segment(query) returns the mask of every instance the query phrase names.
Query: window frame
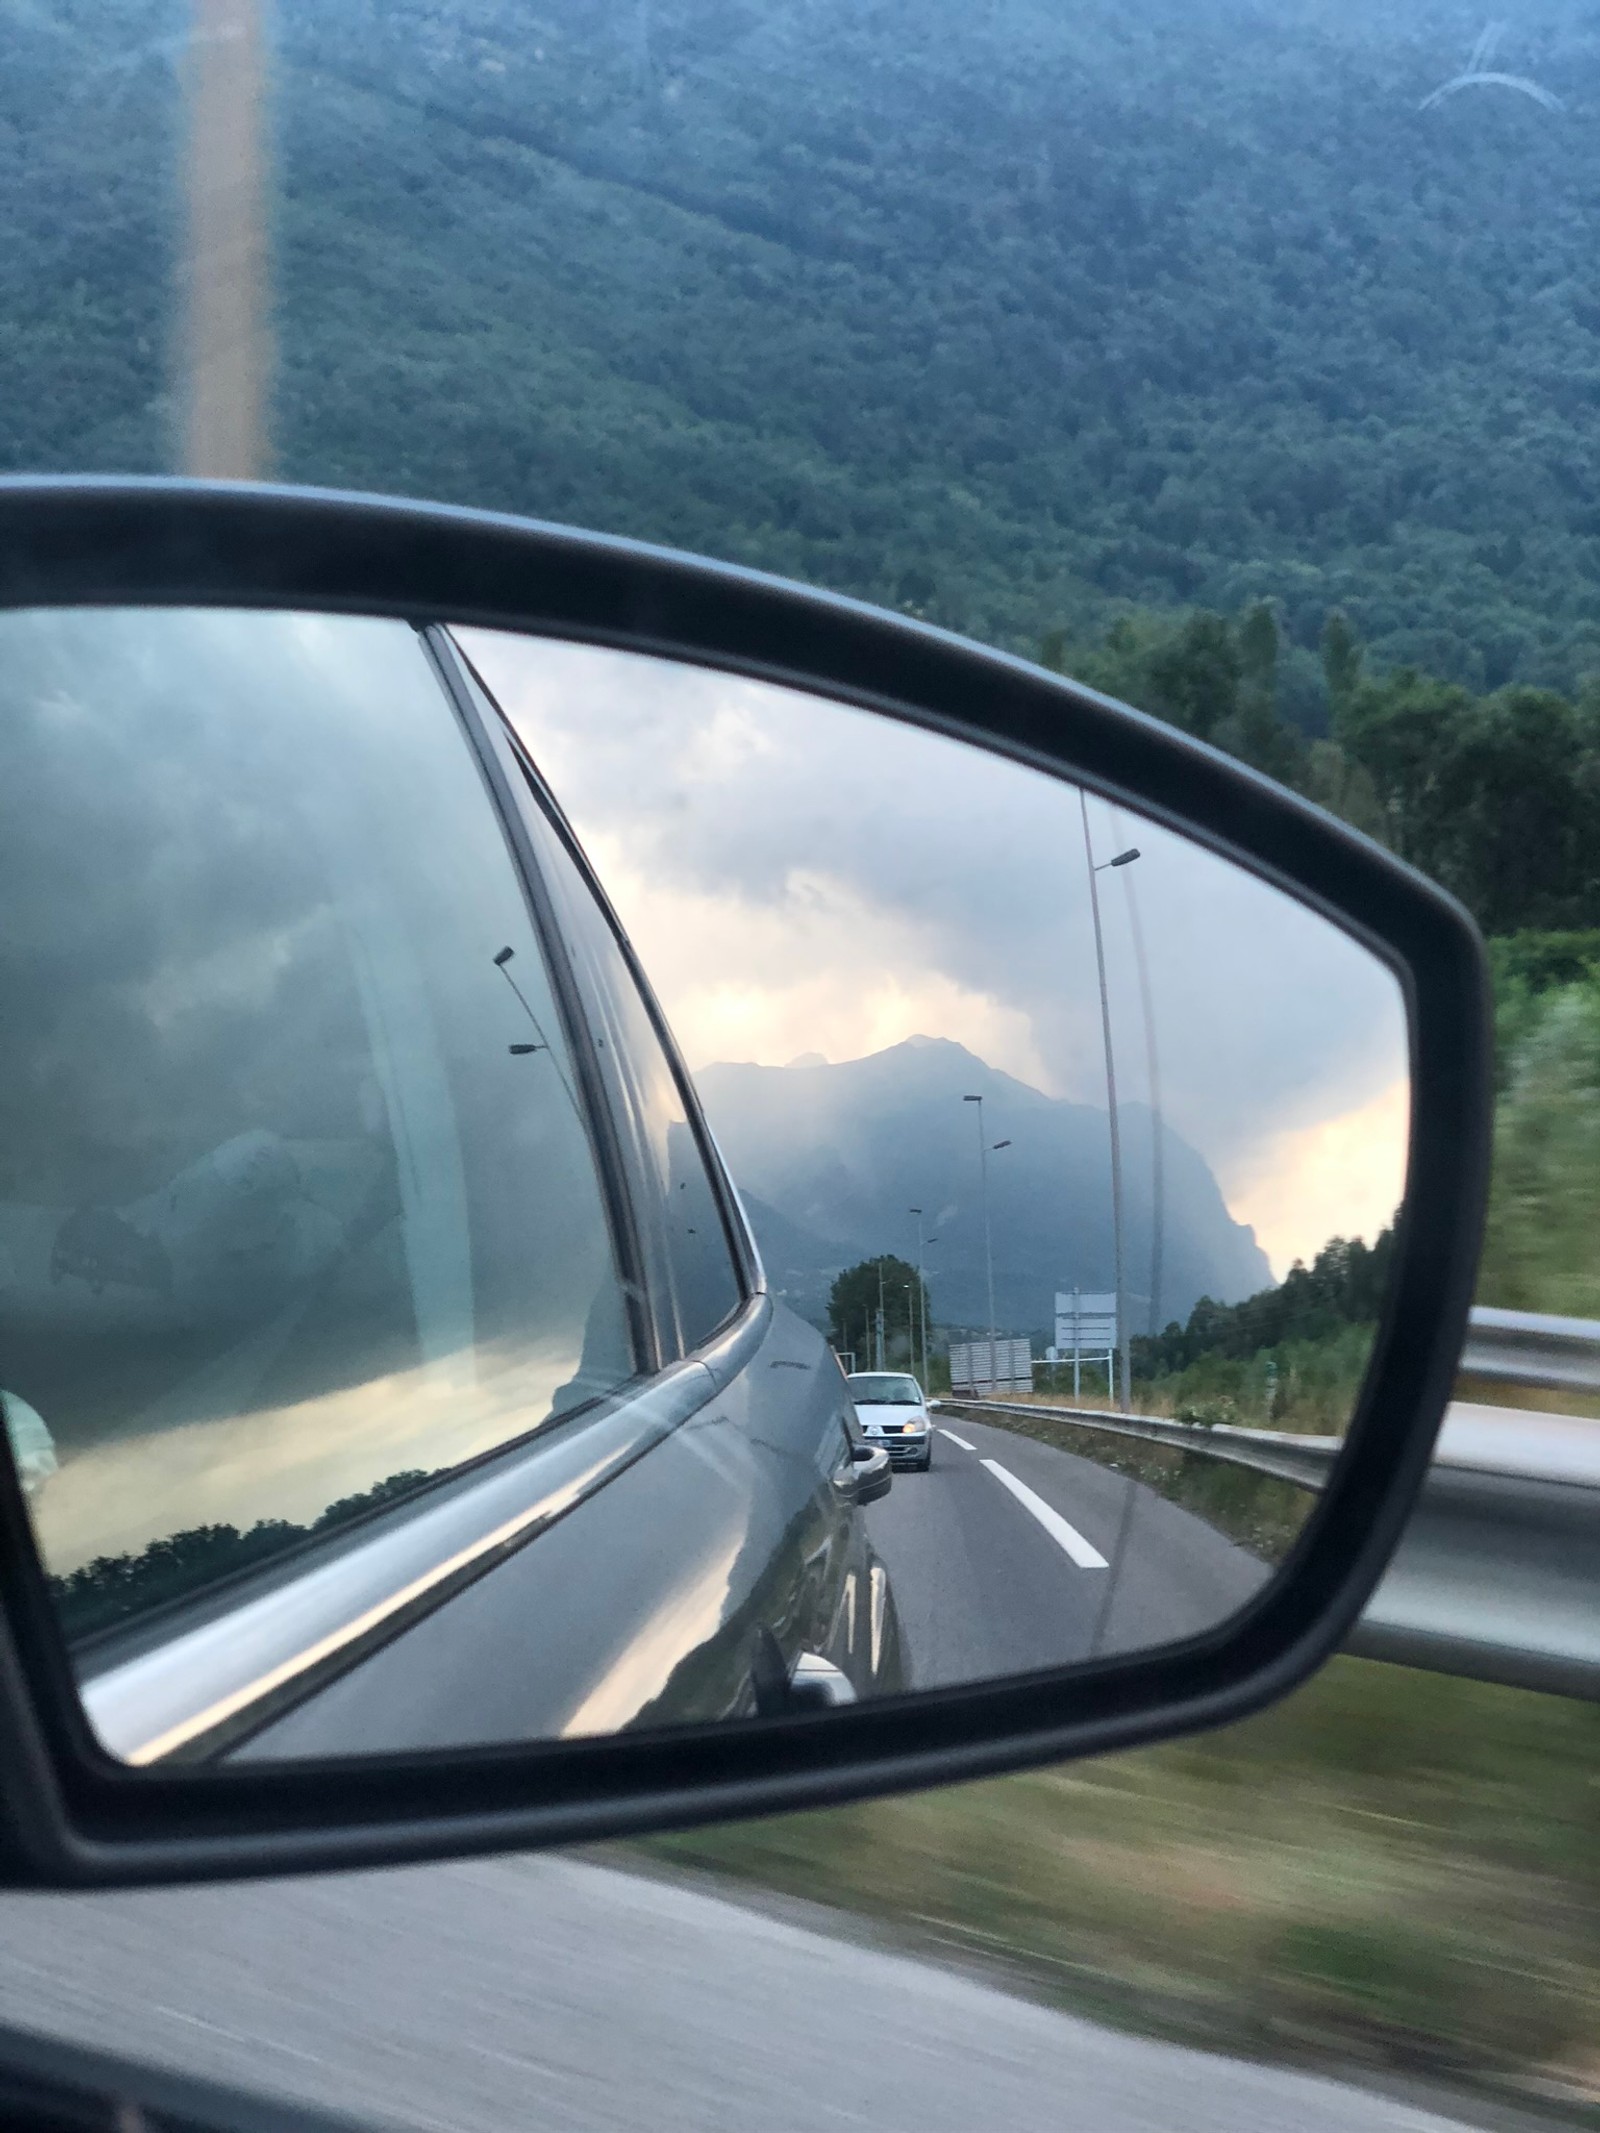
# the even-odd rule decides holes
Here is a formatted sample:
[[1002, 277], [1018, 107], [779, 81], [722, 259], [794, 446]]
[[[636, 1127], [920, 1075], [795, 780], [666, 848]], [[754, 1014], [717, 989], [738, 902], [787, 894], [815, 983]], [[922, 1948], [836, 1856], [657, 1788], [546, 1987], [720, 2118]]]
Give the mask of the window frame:
[[[676, 1355], [688, 1359], [721, 1343], [751, 1304], [769, 1293], [758, 1249], [734, 1187], [664, 1013], [628, 935], [557, 797], [487, 682], [446, 625], [435, 625], [430, 634], [438, 640], [436, 657], [457, 662], [464, 678], [493, 712], [501, 742], [520, 773], [525, 791], [508, 804], [536, 808], [547, 831], [558, 840], [615, 946], [665, 1060], [720, 1221], [734, 1279], [736, 1301], [722, 1319], [693, 1338], [682, 1338], [673, 1274], [664, 1249], [652, 1250], [635, 1228], [641, 1259], [656, 1262], [655, 1283], [645, 1282], [658, 1330], [676, 1334]], [[582, 1040], [602, 1086], [614, 1088], [613, 1100], [624, 1112], [633, 1192], [657, 1196], [645, 1125], [626, 1074], [612, 1073], [597, 1061], [587, 1015], [579, 1014], [584, 1026]], [[547, 952], [559, 956], [580, 998], [583, 980], [571, 971], [563, 942]], [[537, 873], [540, 864], [525, 827], [520, 825], [529, 867]], [[541, 877], [541, 894], [548, 899], [551, 893]], [[636, 1225], [640, 1203], [631, 1200]]]
[[[430, 622], [417, 628], [419, 646], [480, 772], [544, 960], [573, 1069], [583, 1124], [595, 1165], [639, 1378], [653, 1379], [673, 1357], [664, 1352], [659, 1337], [651, 1272], [642, 1236], [637, 1195], [641, 1181], [618, 1124], [604, 1066], [597, 1052], [579, 977], [568, 956], [554, 902], [500, 752], [463, 673], [460, 652], [444, 627]], [[492, 696], [470, 669], [466, 671], [504, 729], [506, 724]]]

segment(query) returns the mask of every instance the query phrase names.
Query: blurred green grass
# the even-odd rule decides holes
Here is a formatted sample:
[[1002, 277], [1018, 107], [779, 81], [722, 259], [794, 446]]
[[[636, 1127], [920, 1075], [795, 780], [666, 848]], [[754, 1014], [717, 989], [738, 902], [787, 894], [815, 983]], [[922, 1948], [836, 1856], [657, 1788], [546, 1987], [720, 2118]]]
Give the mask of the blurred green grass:
[[1443, 2077], [1600, 2115], [1600, 1709], [1579, 1703], [1341, 1658], [1279, 1707], [1228, 1730], [1087, 1763], [813, 1813], [651, 1839], [652, 1855], [861, 1913], [921, 1939], [999, 1959], [1050, 1998], [1106, 2020], [1228, 2049]]

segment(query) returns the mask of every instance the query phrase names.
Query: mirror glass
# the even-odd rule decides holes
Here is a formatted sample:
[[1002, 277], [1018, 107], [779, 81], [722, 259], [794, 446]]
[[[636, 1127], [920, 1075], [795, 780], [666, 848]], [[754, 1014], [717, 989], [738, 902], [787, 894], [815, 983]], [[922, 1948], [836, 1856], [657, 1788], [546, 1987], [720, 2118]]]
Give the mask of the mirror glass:
[[39, 1559], [94, 1730], [130, 1763], [388, 1752], [790, 1713], [1143, 1650], [1213, 1628], [1263, 1587], [1313, 1509], [1359, 1396], [1404, 1193], [1409, 1096], [1406, 1009], [1393, 973], [1337, 927], [1247, 871], [1121, 805], [953, 740], [771, 684], [585, 645], [374, 619], [149, 609], [1, 615], [0, 1398]]

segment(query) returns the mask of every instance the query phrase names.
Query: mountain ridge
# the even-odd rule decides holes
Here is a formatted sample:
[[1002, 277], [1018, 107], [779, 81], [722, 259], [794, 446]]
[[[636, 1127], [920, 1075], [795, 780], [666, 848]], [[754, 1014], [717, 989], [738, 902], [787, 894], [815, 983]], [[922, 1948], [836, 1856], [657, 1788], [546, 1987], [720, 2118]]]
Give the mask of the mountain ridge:
[[[925, 1265], [938, 1322], [974, 1326], [987, 1322], [987, 1292], [976, 1118], [964, 1097], [982, 1095], [985, 1142], [1011, 1142], [988, 1160], [997, 1315], [1012, 1332], [1047, 1333], [1058, 1289], [1108, 1290], [1114, 1286], [1106, 1111], [1045, 1094], [947, 1038], [915, 1038], [850, 1061], [792, 1066], [716, 1061], [695, 1076], [713, 1131], [744, 1197], [772, 1279], [808, 1316], [821, 1317], [831, 1277], [848, 1264], [886, 1252], [916, 1261], [916, 1206], [924, 1211]], [[1272, 1285], [1271, 1269], [1250, 1228], [1232, 1218], [1209, 1166], [1171, 1127], [1162, 1127], [1166, 1188], [1156, 1326], [1184, 1317], [1202, 1293], [1228, 1303]], [[1147, 1330], [1152, 1289], [1152, 1116], [1143, 1104], [1119, 1106], [1124, 1148], [1124, 1227], [1133, 1330]]]

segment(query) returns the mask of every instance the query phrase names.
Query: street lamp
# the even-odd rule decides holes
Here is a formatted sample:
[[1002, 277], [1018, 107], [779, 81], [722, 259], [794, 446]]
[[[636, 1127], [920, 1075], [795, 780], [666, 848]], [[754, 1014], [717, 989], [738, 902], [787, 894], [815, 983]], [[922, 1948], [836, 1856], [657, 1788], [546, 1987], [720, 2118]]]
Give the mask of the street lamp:
[[[925, 1372], [931, 1372], [931, 1364], [927, 1288], [927, 1274], [924, 1270], [920, 1304], [921, 1338], [924, 1368]], [[936, 1248], [940, 1240], [938, 1236], [923, 1239], [922, 1248], [924, 1254]], [[926, 1377], [923, 1390], [928, 1390]]]
[[993, 1271], [992, 1238], [987, 1179], [987, 1159], [988, 1147], [983, 1122], [983, 1096], [970, 1094], [963, 1097], [963, 1102], [977, 1105], [978, 1142], [980, 1158], [980, 1174], [985, 1246], [989, 1334], [990, 1388], [992, 1393], [996, 1382], [997, 1334]]
[[508, 967], [514, 959], [514, 951], [508, 944], [491, 958], [521, 1006], [539, 1041], [535, 1043], [520, 1043], [508, 1045], [511, 1056], [528, 1056], [542, 1052], [549, 1054], [562, 1087], [577, 1116], [581, 1118], [575, 1093], [561, 1064], [551, 1046], [546, 1032], [531, 1004]]
[[[927, 1389], [927, 1344], [924, 1269], [925, 1244], [923, 1222], [924, 1210], [920, 1207], [908, 1208], [908, 1213], [916, 1218], [917, 1230], [916, 1285], [916, 1322], [920, 1324], [921, 1366], [921, 1381], [925, 1393]], [[917, 1340], [913, 1332], [913, 1368], [916, 1369]]]
[[1115, 1076], [1115, 1066], [1097, 878], [1099, 871], [1124, 867], [1140, 858], [1138, 847], [1130, 847], [1104, 863], [1095, 864], [1085, 793], [1080, 787], [1080, 804], [1088, 875], [1100, 997], [1107, 1092], [1111, 1171], [1115, 1303], [1119, 1361], [1119, 1406], [1124, 1413], [1130, 1409], [1130, 1363], [1126, 1295], [1120, 1139]]
[[[1160, 1333], [1164, 1232], [1164, 1160], [1159, 1052], [1148, 963], [1134, 877], [1124, 874], [1124, 884], [1145, 1039], [1147, 1079], [1151, 1117], [1151, 1244], [1147, 1327], [1151, 1337]], [[1113, 824], [1121, 828], [1113, 811]]]

